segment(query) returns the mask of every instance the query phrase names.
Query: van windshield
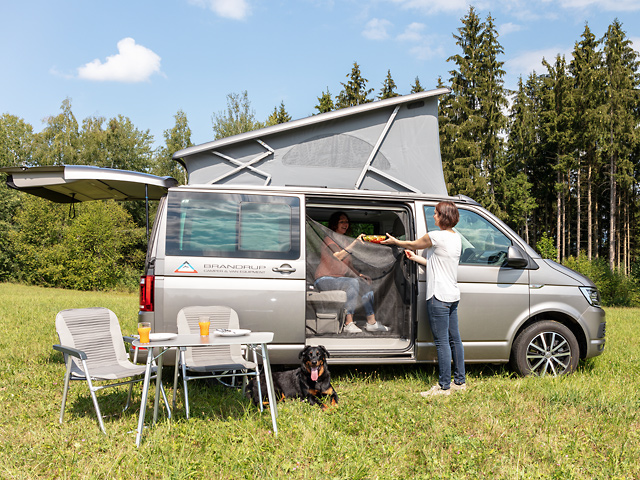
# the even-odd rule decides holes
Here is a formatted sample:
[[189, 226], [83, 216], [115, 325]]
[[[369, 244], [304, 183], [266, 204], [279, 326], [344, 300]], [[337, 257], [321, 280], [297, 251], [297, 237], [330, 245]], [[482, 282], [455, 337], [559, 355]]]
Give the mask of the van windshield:
[[300, 204], [297, 197], [209, 193], [211, 192], [171, 192], [168, 199], [166, 250], [167, 255], [207, 256], [233, 258], [265, 258], [294, 259], [300, 256], [299, 228]]

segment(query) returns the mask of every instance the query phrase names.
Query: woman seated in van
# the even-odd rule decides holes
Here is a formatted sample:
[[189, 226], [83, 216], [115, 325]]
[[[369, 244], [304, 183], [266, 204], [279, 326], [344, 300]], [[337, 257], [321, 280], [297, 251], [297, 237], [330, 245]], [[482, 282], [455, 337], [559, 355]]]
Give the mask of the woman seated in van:
[[[358, 297], [361, 297], [367, 320], [366, 330], [372, 332], [388, 332], [389, 328], [376, 321], [374, 309], [374, 295], [370, 286], [372, 282], [371, 278], [355, 270], [350, 258], [353, 249], [359, 242], [364, 243], [361, 234], [348, 246], [344, 248], [340, 247], [335, 241], [328, 236], [324, 237], [324, 244], [322, 248], [320, 263], [315, 273], [315, 285], [320, 291], [337, 290], [343, 290], [347, 294], [345, 327], [344, 331], [348, 333], [359, 333], [363, 331], [354, 323], [353, 319]], [[350, 221], [345, 212], [336, 212], [331, 215], [328, 224], [329, 228], [338, 234], [346, 235], [350, 228]], [[361, 286], [364, 293], [360, 295]]]

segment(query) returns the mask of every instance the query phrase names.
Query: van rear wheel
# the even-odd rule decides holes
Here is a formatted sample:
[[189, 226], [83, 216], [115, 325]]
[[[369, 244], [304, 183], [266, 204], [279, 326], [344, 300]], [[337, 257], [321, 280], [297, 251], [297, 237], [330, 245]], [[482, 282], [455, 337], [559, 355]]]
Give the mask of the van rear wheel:
[[564, 325], [555, 321], [545, 320], [531, 325], [518, 335], [513, 345], [511, 362], [514, 369], [523, 376], [532, 375], [544, 376], [548, 375], [557, 376], [572, 373], [577, 367], [579, 360], [579, 346], [575, 335]]

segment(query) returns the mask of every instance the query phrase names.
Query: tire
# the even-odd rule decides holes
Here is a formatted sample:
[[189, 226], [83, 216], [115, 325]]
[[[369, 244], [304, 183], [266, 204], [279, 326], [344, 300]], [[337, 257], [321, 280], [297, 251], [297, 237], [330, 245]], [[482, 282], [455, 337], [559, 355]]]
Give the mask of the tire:
[[547, 375], [558, 376], [572, 373], [577, 367], [579, 360], [579, 347], [576, 337], [568, 327], [556, 321], [545, 320], [532, 324], [520, 333], [514, 342], [512, 349], [512, 357], [511, 362], [513, 369], [522, 376], [533, 375], [543, 376]]

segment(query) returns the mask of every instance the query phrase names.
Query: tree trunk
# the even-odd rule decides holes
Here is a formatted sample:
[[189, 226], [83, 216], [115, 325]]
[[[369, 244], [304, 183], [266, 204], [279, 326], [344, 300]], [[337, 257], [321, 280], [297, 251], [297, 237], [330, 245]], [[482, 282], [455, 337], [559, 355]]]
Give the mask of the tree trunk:
[[[615, 156], [612, 152], [610, 159], [609, 173], [610, 179], [609, 183], [610, 191], [609, 214], [610, 214], [609, 225], [609, 265], [612, 271], [615, 267], [616, 239], [616, 216], [617, 196], [615, 176], [616, 171]], [[613, 146], [613, 140], [611, 144]]]
[[[561, 252], [563, 244], [562, 241], [562, 229], [561, 218], [562, 200], [561, 189], [557, 187], [556, 200], [557, 204], [556, 223], [556, 242], [557, 256], [556, 260], [559, 264], [561, 261]], [[559, 171], [557, 174], [557, 184], [559, 187], [561, 179], [561, 175]]]
[[581, 246], [581, 168], [580, 159], [578, 159], [577, 178], [577, 196], [576, 200], [577, 204], [576, 232], [576, 257], [580, 256]]
[[587, 255], [590, 262], [592, 259], [593, 224], [593, 218], [592, 211], [593, 213], [592, 196], [592, 167], [589, 163], [587, 174]]

